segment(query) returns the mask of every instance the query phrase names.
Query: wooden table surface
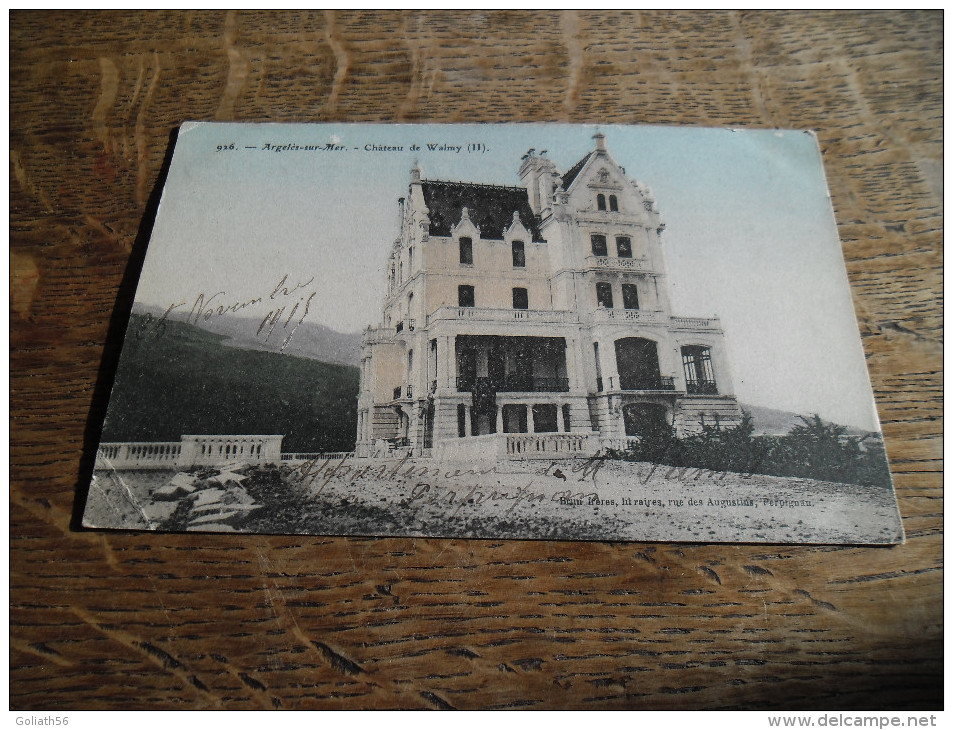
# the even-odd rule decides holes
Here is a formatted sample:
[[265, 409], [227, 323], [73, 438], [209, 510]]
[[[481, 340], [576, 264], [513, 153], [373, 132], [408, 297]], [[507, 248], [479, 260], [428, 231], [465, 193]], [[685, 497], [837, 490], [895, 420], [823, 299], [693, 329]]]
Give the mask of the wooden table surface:
[[[603, 13], [505, 12], [72, 13], [14, 11], [10, 17], [11, 386], [10, 695], [12, 709], [313, 708], [937, 708], [942, 706], [942, 312], [942, 12], [664, 12]], [[92, 458], [144, 244], [141, 231], [173, 129], [184, 119], [256, 121], [555, 121], [809, 128], [818, 132], [908, 540], [895, 548], [595, 543], [130, 534], [81, 531], [72, 527]]]

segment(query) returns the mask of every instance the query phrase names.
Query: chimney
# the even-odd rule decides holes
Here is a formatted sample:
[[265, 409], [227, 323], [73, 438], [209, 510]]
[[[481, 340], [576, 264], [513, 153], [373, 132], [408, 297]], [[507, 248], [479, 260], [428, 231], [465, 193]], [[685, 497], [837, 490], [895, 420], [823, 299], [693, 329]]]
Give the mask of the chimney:
[[602, 152], [606, 151], [605, 139], [605, 135], [598, 131], [592, 136], [595, 141], [595, 150], [598, 152]]
[[530, 207], [535, 215], [539, 215], [546, 209], [551, 206], [552, 190], [552, 180], [556, 172], [555, 164], [548, 158], [536, 154], [535, 148], [529, 150], [523, 158], [519, 171], [520, 178], [527, 190]]

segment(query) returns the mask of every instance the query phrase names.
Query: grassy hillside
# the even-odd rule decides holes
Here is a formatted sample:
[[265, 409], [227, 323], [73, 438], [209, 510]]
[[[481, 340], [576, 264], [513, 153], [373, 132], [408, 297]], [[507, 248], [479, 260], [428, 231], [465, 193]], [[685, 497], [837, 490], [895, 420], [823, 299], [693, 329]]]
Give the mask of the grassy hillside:
[[101, 439], [105, 441], [173, 441], [183, 434], [284, 434], [283, 451], [348, 451], [354, 447], [357, 415], [358, 369], [291, 356], [224, 346], [223, 337], [180, 322], [167, 321], [158, 326], [152, 317], [132, 314]]

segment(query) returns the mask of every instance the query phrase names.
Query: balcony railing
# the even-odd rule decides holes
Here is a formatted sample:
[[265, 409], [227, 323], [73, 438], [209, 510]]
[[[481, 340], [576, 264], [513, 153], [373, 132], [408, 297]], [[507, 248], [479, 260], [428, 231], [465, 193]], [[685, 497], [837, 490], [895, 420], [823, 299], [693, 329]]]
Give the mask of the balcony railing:
[[[569, 378], [552, 378], [521, 376], [507, 376], [503, 378], [488, 381], [495, 392], [569, 392]], [[457, 377], [457, 390], [464, 392], [472, 391], [476, 381], [472, 378], [463, 378]]]
[[718, 317], [682, 317], [672, 316], [671, 321], [673, 326], [684, 328], [699, 329], [720, 329], [720, 321]]
[[634, 378], [620, 377], [620, 389], [624, 391], [675, 391], [674, 378], [670, 376], [660, 376], [657, 378]]
[[395, 335], [395, 329], [386, 327], [368, 327], [363, 334], [363, 344], [374, 344], [379, 343], [392, 342]]
[[501, 309], [466, 307], [440, 307], [427, 317], [427, 326], [439, 320], [450, 320], [504, 322], [572, 323], [578, 321], [577, 317], [574, 312], [564, 311], [517, 309]]
[[686, 384], [688, 394], [706, 394], [713, 395], [717, 394], [717, 387], [714, 380], [703, 380], [699, 381], [688, 381]]
[[398, 386], [393, 389], [393, 400], [409, 399], [413, 399], [413, 387], [410, 383], [402, 386]]
[[649, 324], [656, 324], [662, 321], [661, 312], [650, 310], [625, 309], [600, 308], [590, 314], [592, 323], [619, 322], [633, 322]]
[[618, 269], [628, 271], [648, 271], [647, 259], [643, 258], [637, 258], [598, 256], [593, 255], [586, 258], [587, 267], [607, 270], [612, 269]]

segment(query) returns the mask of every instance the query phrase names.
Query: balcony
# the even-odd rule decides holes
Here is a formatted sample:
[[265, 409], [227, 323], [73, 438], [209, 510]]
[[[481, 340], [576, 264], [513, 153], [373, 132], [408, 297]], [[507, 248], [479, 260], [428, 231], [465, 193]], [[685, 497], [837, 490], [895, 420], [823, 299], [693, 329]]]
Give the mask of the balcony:
[[427, 326], [437, 321], [445, 320], [458, 321], [513, 322], [558, 323], [570, 323], [579, 321], [573, 312], [566, 311], [480, 308], [472, 307], [448, 307], [444, 306], [437, 309], [427, 317]]
[[640, 378], [642, 379], [620, 377], [620, 389], [624, 391], [675, 391], [674, 378], [670, 376], [660, 376], [657, 378]]
[[694, 394], [715, 395], [718, 393], [716, 384], [714, 380], [700, 380], [698, 381], [688, 381], [686, 384], [688, 394]]
[[393, 391], [393, 400], [401, 400], [402, 398], [409, 399], [413, 399], [413, 386], [409, 384], [408, 385], [395, 387]]
[[379, 344], [393, 342], [395, 334], [395, 329], [386, 327], [369, 327], [365, 329], [362, 340], [362, 344]]
[[643, 272], [648, 270], [648, 261], [644, 258], [633, 258], [621, 257], [599, 256], [592, 255], [585, 258], [587, 268], [591, 269], [606, 270], [635, 271]]
[[589, 324], [612, 323], [623, 323], [658, 324], [662, 322], [662, 313], [654, 310], [624, 309], [601, 308], [589, 314]]
[[[569, 378], [551, 378], [524, 376], [514, 376], [491, 380], [482, 378], [478, 380], [486, 380], [495, 392], [569, 392]], [[456, 383], [458, 392], [469, 392], [473, 390], [476, 383], [475, 379], [458, 377]]]
[[697, 330], [720, 329], [720, 321], [718, 317], [679, 317], [673, 316], [670, 321], [674, 327]]

